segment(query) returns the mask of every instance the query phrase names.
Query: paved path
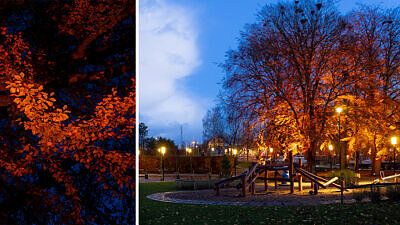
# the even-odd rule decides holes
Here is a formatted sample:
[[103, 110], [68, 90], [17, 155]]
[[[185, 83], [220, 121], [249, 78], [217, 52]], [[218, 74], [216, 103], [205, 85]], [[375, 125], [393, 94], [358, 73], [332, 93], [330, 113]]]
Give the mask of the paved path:
[[[193, 200], [187, 200], [168, 197], [168, 194], [177, 193], [182, 193], [186, 191], [178, 191], [176, 192], [171, 192], [157, 193], [146, 196], [148, 198], [152, 200], [170, 203], [196, 204], [215, 205], [229, 205], [252, 206], [271, 206], [294, 205], [310, 205], [331, 204], [340, 203], [340, 200], [332, 201], [321, 201], [317, 203], [312, 201], [308, 202], [300, 201], [267, 201], [263, 202], [257, 201], [246, 202], [242, 201], [215, 201]], [[345, 199], [344, 203], [354, 203], [355, 201], [351, 199]]]
[[[178, 192], [166, 192], [162, 193], [157, 193], [149, 195], [146, 197], [152, 200], [164, 202], [173, 203], [195, 204], [218, 205], [237, 205], [258, 206], [265, 206], [269, 205], [270, 206], [274, 205], [278, 205], [278, 204], [272, 202], [222, 202], [210, 201], [190, 200], [186, 200], [171, 198], [166, 196], [167, 194], [172, 193], [180, 193]], [[279, 205], [285, 205], [283, 203]]]

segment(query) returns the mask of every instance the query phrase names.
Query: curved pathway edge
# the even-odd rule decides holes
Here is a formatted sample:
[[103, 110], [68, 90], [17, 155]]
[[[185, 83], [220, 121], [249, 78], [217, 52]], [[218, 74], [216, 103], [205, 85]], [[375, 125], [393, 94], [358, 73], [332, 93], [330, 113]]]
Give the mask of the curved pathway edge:
[[[151, 195], [146, 196], [147, 198], [152, 200], [170, 203], [175, 203], [192, 204], [196, 204], [217, 205], [231, 205], [252, 206], [270, 206], [291, 205], [318, 205], [316, 204], [295, 204], [295, 202], [276, 202], [278, 201], [272, 202], [233, 202], [211, 201], [191, 200], [187, 200], [172, 198], [167, 196], [167, 194], [172, 193], [179, 193], [184, 191], [179, 191], [177, 192], [168, 192], [149, 194]], [[334, 204], [337, 202], [322, 202], [319, 204]]]

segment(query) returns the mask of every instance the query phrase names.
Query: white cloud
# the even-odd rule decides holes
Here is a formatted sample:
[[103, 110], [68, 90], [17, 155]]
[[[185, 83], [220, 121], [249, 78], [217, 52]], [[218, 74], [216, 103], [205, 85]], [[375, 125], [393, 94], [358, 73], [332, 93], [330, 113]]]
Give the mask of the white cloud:
[[196, 43], [197, 34], [194, 25], [192, 15], [189, 9], [180, 6], [167, 3], [163, 0], [148, 0], [144, 1], [140, 1], [139, 36], [139, 88], [140, 117], [149, 127], [158, 126], [158, 131], [161, 127], [174, 126], [177, 124], [184, 124], [200, 126], [201, 119], [196, 118], [203, 111], [196, 101], [187, 96], [188, 90], [179, 89], [177, 83], [180, 79], [191, 75], [195, 68], [200, 65], [199, 55]]

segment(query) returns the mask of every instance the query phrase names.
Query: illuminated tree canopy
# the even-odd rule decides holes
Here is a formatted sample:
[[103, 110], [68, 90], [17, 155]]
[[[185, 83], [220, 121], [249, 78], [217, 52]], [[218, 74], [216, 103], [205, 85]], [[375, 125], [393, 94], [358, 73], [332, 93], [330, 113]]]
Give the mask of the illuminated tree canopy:
[[[260, 147], [275, 146], [286, 151], [305, 152], [311, 169], [314, 170], [315, 153], [325, 143], [340, 139], [347, 144], [350, 139], [365, 132], [363, 140], [368, 140], [369, 146], [375, 146], [368, 150], [365, 144], [362, 151], [372, 155], [388, 146], [387, 135], [397, 129], [396, 123], [399, 119], [398, 105], [399, 57], [399, 9], [383, 11], [379, 9], [362, 6], [350, 15], [344, 17], [338, 13], [331, 1], [321, 4], [312, 0], [265, 6], [258, 14], [257, 22], [247, 26], [242, 33], [238, 48], [228, 52], [226, 61], [223, 65], [227, 75], [224, 81], [223, 99], [235, 110], [241, 112], [251, 125], [247, 131]], [[337, 134], [337, 124], [338, 116], [334, 108], [339, 106], [345, 107], [345, 111], [341, 116], [344, 121], [341, 125], [344, 131], [339, 138]], [[348, 150], [355, 151], [353, 139]], [[372, 139], [367, 138], [368, 134]]]
[[0, 76], [11, 102], [6, 105], [8, 113], [1, 118], [2, 129], [0, 167], [0, 223], [15, 223], [19, 222], [44, 224], [49, 223], [94, 223], [134, 223], [135, 162], [134, 157], [135, 115], [136, 101], [134, 71], [134, 1], [76, 1], [29, 1], [29, 4], [7, 3], [0, 9], [11, 11], [2, 20], [0, 54]]

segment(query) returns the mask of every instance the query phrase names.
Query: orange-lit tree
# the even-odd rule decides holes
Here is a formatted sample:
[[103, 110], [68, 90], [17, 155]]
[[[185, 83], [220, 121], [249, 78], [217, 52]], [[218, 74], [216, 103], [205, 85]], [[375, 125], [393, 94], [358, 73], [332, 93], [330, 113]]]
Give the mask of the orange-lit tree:
[[[312, 1], [300, 1], [299, 3], [287, 4], [269, 5], [262, 9], [259, 15], [258, 23], [248, 26], [246, 30], [242, 35], [238, 49], [228, 53], [228, 57], [224, 66], [228, 74], [224, 86], [232, 102], [237, 106], [237, 110], [247, 111], [254, 128], [266, 144], [268, 137], [277, 137], [276, 132], [280, 132], [280, 127], [296, 135], [295, 139], [299, 140], [303, 150], [306, 154], [311, 170], [315, 171], [315, 154], [322, 142], [322, 137], [325, 132], [327, 120], [331, 112], [331, 106], [335, 100], [352, 81], [353, 74], [347, 69], [353, 66], [352, 62], [345, 63], [348, 56], [342, 53], [347, 44], [346, 28], [343, 19], [333, 7], [333, 3], [316, 4]], [[286, 146], [292, 144], [288, 138]]]
[[338, 102], [346, 108], [346, 112], [343, 116], [348, 121], [348, 125], [351, 125], [349, 135], [345, 140], [349, 140], [349, 150], [357, 153], [361, 150], [360, 145], [364, 146], [364, 152], [370, 156], [372, 164], [372, 173], [377, 173], [379, 168], [379, 163], [382, 156], [389, 154], [388, 150], [392, 147], [390, 143], [390, 136], [395, 135], [399, 129], [398, 124], [400, 113], [399, 97], [400, 91], [398, 85], [399, 81], [399, 76], [400, 60], [398, 56], [400, 53], [400, 35], [398, 31], [400, 24], [399, 9], [384, 11], [370, 7], [365, 6], [351, 14], [349, 22], [354, 40], [355, 51], [351, 52], [358, 61], [358, 65], [357, 76], [361, 78], [350, 87], [350, 93]]
[[[290, 150], [295, 148], [305, 152], [311, 169], [313, 172], [316, 152], [324, 142], [336, 143], [336, 150], [341, 149], [342, 168], [345, 164], [346, 154], [351, 155], [354, 151], [357, 158], [362, 153], [370, 156], [373, 168], [372, 173], [377, 172], [379, 159], [390, 150], [389, 137], [397, 133], [400, 113], [399, 97], [400, 35], [398, 31], [400, 27], [399, 9], [385, 11], [364, 6], [347, 17], [340, 16], [336, 11], [332, 2], [297, 1], [292, 4], [267, 5], [259, 14], [258, 23], [247, 26], [242, 34], [238, 49], [229, 52], [224, 67], [228, 75], [224, 81], [225, 99], [246, 117], [252, 126], [250, 132], [261, 147], [271, 145]], [[340, 138], [338, 132], [338, 115], [334, 109], [339, 106], [343, 107]]]
[[[43, 25], [53, 27], [53, 35], [60, 38], [61, 45], [51, 40], [48, 44], [59, 47], [52, 49], [39, 40], [44, 34], [28, 33], [24, 30], [17, 32], [14, 25], [7, 24], [1, 28], [0, 64], [1, 78], [5, 83], [15, 109], [9, 119], [17, 122], [10, 125], [14, 133], [1, 139], [0, 176], [0, 223], [64, 223], [68, 224], [83, 223], [115, 224], [120, 223], [134, 223], [134, 196], [135, 184], [134, 149], [118, 149], [116, 144], [109, 148], [106, 143], [122, 143], [134, 139], [135, 117], [135, 81], [133, 77], [133, 52], [117, 52], [130, 38], [115, 37], [125, 29], [123, 22], [133, 23], [133, 2], [125, 1], [101, 1], [97, 2], [75, 1], [75, 5], [62, 4], [71, 11], [54, 12], [61, 2], [43, 3], [48, 7], [41, 11], [54, 16]], [[85, 83], [100, 87], [91, 92], [82, 90]], [[76, 104], [66, 105], [74, 100], [83, 103], [85, 107]], [[34, 30], [39, 26], [33, 23], [25, 27]], [[89, 27], [95, 22], [103, 28]], [[59, 26], [47, 22], [51, 20], [59, 22]], [[65, 32], [76, 38], [63, 37]], [[37, 8], [39, 3], [34, 2], [30, 7]], [[69, 51], [59, 51], [64, 45]], [[79, 92], [88, 94], [80, 97]], [[89, 65], [98, 65], [91, 69]], [[91, 23], [85, 23], [89, 18]], [[83, 8], [86, 12], [79, 12]], [[82, 33], [76, 37], [78, 31]]]

